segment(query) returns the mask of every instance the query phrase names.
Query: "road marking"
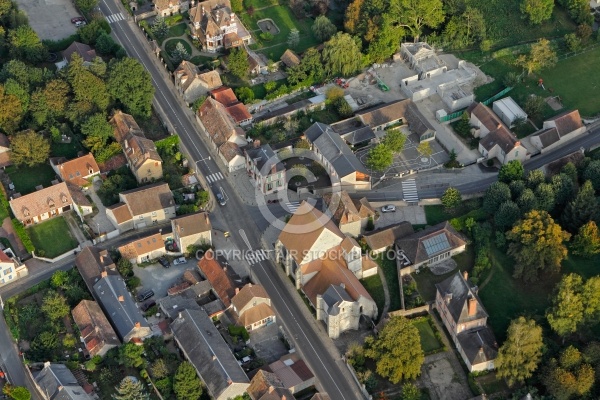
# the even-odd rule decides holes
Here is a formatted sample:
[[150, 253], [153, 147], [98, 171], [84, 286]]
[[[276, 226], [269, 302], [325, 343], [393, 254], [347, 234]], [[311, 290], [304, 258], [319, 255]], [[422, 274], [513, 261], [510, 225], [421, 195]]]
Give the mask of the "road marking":
[[125, 19], [122, 13], [118, 13], [107, 16], [106, 19], [107, 19], [109, 23], [115, 23], [117, 22]]
[[418, 202], [419, 200], [416, 184], [415, 179], [408, 179], [404, 181], [402, 181], [402, 184], [403, 200], [409, 202]]
[[219, 172], [206, 176], [207, 181], [210, 183], [211, 183], [224, 179], [224, 177], [221, 172]]
[[287, 202], [286, 204], [286, 208], [288, 209], [290, 213], [294, 214], [299, 207], [300, 203], [298, 202]]
[[262, 261], [269, 259], [269, 256], [267, 251], [263, 249], [258, 249], [260, 250], [245, 253], [246, 259], [250, 265], [253, 265]]

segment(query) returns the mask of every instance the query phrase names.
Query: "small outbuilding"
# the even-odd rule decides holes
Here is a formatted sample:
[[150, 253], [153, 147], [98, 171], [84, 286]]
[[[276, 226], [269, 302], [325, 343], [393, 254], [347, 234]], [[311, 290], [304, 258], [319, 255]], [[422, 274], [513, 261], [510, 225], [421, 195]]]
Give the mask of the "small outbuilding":
[[517, 120], [522, 119], [527, 119], [528, 117], [524, 110], [510, 97], [505, 98], [501, 99], [494, 102], [492, 108], [493, 110], [506, 126], [512, 127]]

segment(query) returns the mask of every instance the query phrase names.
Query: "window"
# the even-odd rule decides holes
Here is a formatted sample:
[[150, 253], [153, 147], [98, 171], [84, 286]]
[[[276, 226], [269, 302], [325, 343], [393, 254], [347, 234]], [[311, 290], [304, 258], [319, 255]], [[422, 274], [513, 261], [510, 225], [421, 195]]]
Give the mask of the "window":
[[4, 273], [5, 276], [12, 273], [12, 268], [9, 268], [5, 270]]
[[76, 176], [80, 176], [81, 175], [79, 171], [76, 171]]
[[139, 219], [142, 220], [145, 218], [143, 216], [139, 216]]
[[518, 157], [519, 150], [518, 152], [518, 149], [515, 153], [515, 157]]
[[156, 211], [152, 212], [151, 216], [152, 214], [152, 216], [156, 216], [156, 212], [154, 212]]

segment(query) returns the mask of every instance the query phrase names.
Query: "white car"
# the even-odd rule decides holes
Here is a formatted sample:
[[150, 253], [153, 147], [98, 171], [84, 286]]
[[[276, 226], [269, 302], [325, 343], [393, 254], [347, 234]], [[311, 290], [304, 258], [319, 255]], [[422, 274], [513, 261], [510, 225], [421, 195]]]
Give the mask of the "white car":
[[381, 209], [382, 213], [395, 212], [396, 210], [396, 206], [391, 204], [387, 205], [383, 205]]
[[173, 261], [173, 265], [179, 265], [187, 263], [187, 261], [185, 257], [180, 257], [174, 260]]

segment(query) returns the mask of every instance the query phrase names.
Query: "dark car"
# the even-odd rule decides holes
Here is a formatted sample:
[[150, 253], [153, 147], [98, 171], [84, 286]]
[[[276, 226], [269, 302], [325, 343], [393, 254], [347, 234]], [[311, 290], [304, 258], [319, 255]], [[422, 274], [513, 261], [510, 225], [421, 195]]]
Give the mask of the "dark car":
[[144, 303], [140, 306], [140, 310], [143, 312], [145, 312], [152, 307], [156, 305], [156, 304], [155, 300], [150, 300]]
[[154, 293], [152, 289], [148, 289], [137, 294], [136, 298], [139, 303], [148, 299], [153, 296], [154, 296]]
[[71, 19], [71, 22], [74, 24], [78, 22], [84, 22], [85, 20], [85, 18], [81, 17], [75, 17]]
[[171, 264], [170, 263], [166, 257], [160, 257], [158, 260], [159, 263], [165, 268], [169, 268]]
[[215, 194], [217, 201], [221, 206], [225, 206], [226, 205], [226, 201], [224, 197], [221, 192], [216, 192]]

